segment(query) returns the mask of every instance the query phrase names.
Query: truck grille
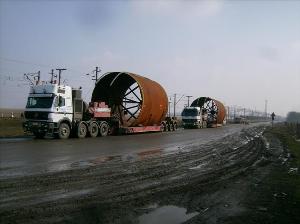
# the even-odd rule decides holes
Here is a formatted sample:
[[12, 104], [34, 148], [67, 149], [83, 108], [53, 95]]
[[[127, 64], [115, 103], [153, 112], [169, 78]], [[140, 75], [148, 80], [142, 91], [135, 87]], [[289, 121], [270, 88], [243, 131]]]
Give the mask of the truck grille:
[[48, 118], [48, 116], [49, 112], [41, 112], [29, 111], [25, 111], [25, 113], [24, 114], [26, 119], [44, 120], [47, 120]]

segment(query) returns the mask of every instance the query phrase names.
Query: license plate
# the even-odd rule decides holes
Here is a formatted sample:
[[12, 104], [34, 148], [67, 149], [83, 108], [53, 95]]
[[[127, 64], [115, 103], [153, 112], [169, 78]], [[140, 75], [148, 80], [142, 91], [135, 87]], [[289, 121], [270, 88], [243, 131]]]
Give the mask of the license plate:
[[38, 122], [32, 122], [32, 126], [38, 126]]

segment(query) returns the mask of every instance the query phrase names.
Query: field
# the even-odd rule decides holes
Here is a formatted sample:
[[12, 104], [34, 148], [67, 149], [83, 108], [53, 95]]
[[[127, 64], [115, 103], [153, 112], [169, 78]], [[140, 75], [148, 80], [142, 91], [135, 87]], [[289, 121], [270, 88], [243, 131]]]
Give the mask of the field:
[[0, 118], [0, 138], [7, 137], [15, 137], [24, 136], [24, 133], [22, 127], [22, 119], [18, 118]]

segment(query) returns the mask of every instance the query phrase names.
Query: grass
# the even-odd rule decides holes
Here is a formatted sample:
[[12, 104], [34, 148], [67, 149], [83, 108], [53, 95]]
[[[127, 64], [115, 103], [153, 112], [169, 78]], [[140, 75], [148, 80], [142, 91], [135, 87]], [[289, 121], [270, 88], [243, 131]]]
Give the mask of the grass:
[[275, 135], [282, 143], [283, 147], [288, 150], [291, 154], [291, 158], [290, 162], [291, 166], [295, 166], [299, 167], [300, 165], [300, 142], [295, 139], [295, 133], [294, 129], [292, 125], [285, 125], [281, 124], [283, 125], [278, 125], [273, 128], [268, 130], [271, 134]]
[[[273, 164], [270, 174], [265, 179], [264, 183], [258, 191], [259, 191], [254, 203], [258, 206], [266, 207], [268, 212], [256, 213], [256, 221], [266, 223], [300, 223], [300, 177], [299, 173], [300, 163], [300, 142], [296, 141], [294, 133], [290, 126], [280, 124], [266, 130], [266, 131], [279, 139], [286, 153], [291, 153], [287, 163], [279, 163]], [[298, 172], [289, 172], [291, 168], [298, 168]], [[258, 215], [261, 219], [257, 219]]]
[[[286, 156], [289, 152], [291, 156], [284, 164], [282, 160], [275, 160], [267, 166], [263, 166], [259, 168], [253, 173], [260, 181], [250, 185], [245, 202], [247, 209], [244, 213], [228, 220], [227, 224], [257, 224], [261, 223], [268, 224], [289, 224], [300, 223], [300, 177], [299, 173], [300, 157], [300, 142], [296, 141], [295, 132], [291, 125], [277, 124], [272, 128], [266, 129], [265, 134], [267, 136], [272, 136], [279, 139], [285, 151]], [[298, 168], [298, 172], [289, 172], [291, 168]]]
[[18, 118], [10, 119], [12, 118], [1, 118], [0, 121], [0, 137], [14, 137], [23, 136], [25, 135], [22, 126], [22, 119]]
[[[274, 174], [274, 181], [277, 182], [276, 184], [284, 186], [290, 188], [293, 198], [300, 202], [300, 174], [299, 176], [300, 168], [300, 142], [296, 140], [294, 134], [294, 130], [291, 130], [291, 126], [283, 125], [279, 125], [281, 126], [276, 126], [272, 129], [270, 130], [270, 134], [271, 133], [277, 137], [281, 142], [284, 148], [289, 152], [291, 156], [290, 157], [289, 163], [287, 168], [290, 169], [291, 168], [295, 168], [299, 170], [293, 174], [293, 172], [287, 173], [289, 174], [283, 173], [280, 174], [282, 175]], [[300, 209], [300, 203], [298, 206], [299, 206]]]

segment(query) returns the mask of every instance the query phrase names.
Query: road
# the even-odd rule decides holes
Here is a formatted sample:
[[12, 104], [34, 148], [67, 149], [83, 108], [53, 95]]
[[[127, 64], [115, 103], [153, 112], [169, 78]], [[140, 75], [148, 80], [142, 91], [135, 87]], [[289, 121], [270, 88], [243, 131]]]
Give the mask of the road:
[[246, 126], [242, 125], [230, 125], [221, 128], [213, 129], [195, 129], [185, 130], [181, 129], [175, 132], [141, 134], [137, 135], [117, 136], [110, 136], [103, 138], [69, 139], [65, 140], [53, 139], [33, 139], [29, 138], [19, 139], [2, 139], [0, 144], [1, 148], [0, 155], [0, 179], [12, 176], [20, 176], [59, 171], [75, 168], [80, 165], [82, 166], [90, 164], [88, 161], [105, 159], [105, 157], [114, 156], [120, 156], [124, 159], [134, 159], [140, 154], [145, 154], [153, 152], [157, 152], [164, 153], [181, 149], [186, 148], [190, 145], [200, 144], [204, 144], [210, 141], [214, 141], [239, 131]]
[[[198, 197], [192, 197], [190, 202], [183, 203], [182, 198], [186, 195], [201, 195], [202, 187], [228, 181], [258, 163], [263, 157], [264, 146], [262, 135], [265, 125], [259, 124], [249, 125], [229, 125], [218, 129], [180, 130], [176, 132], [147, 134], [123, 136], [109, 136], [104, 138], [70, 139], [66, 140], [46, 139], [42, 140], [30, 139], [1, 139], [0, 196], [0, 216], [4, 219], [3, 223], [138, 223], [149, 223], [153, 220], [161, 219], [160, 215], [162, 211], [154, 209], [162, 209], [163, 213], [182, 214], [175, 219], [180, 222], [167, 221], [172, 215], [167, 215], [162, 223], [181, 223], [194, 217], [203, 218], [199, 215], [203, 205], [199, 205]], [[190, 204], [196, 198], [198, 205], [190, 208]], [[220, 195], [209, 202], [224, 199]], [[155, 210], [152, 216], [146, 216], [151, 210]], [[236, 190], [229, 193], [236, 196]], [[222, 185], [219, 189], [224, 189]]]

